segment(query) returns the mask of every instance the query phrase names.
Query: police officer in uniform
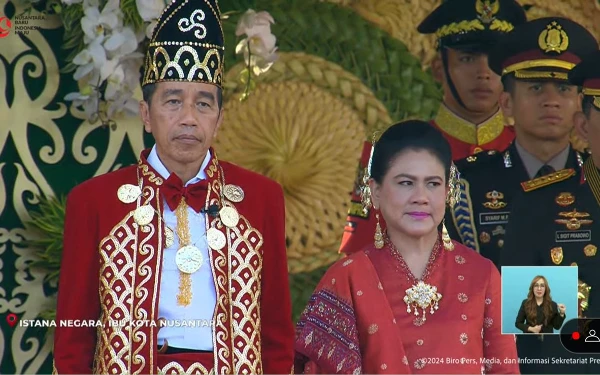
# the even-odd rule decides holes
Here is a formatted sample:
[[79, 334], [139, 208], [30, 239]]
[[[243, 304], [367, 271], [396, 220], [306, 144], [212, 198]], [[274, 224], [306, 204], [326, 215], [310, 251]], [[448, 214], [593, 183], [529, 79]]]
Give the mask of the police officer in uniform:
[[[436, 34], [438, 53], [432, 64], [434, 75], [443, 85], [443, 101], [435, 118], [431, 120], [431, 124], [438, 128], [450, 144], [454, 161], [484, 150], [505, 150], [514, 139], [514, 130], [512, 126], [508, 126], [498, 106], [498, 98], [502, 90], [500, 77], [488, 68], [487, 54], [499, 36], [508, 33], [516, 26], [526, 22], [525, 10], [514, 0], [446, 0], [424, 19], [418, 27], [418, 32], [425, 34]], [[350, 254], [359, 251], [372, 242], [377, 222], [375, 213], [371, 210], [364, 210], [361, 200], [361, 189], [364, 175], [371, 152], [371, 143], [365, 142], [351, 199], [349, 212], [340, 249], [341, 253]]]
[[[561, 178], [550, 180], [546, 176], [522, 183], [523, 194], [515, 204], [511, 221], [507, 230], [505, 248], [501, 258], [501, 266], [577, 266], [579, 278], [579, 315], [591, 318], [600, 318], [600, 256], [597, 252], [600, 241], [600, 171], [600, 50], [587, 57], [568, 74], [571, 83], [582, 87], [583, 98], [582, 111], [575, 114], [574, 123], [579, 135], [588, 141], [592, 152], [590, 156], [586, 157], [582, 168], [563, 170]], [[577, 366], [579, 373], [600, 373], [600, 366], [592, 364], [585, 366]], [[519, 344], [520, 350], [530, 351], [534, 348], [532, 344], [527, 348]], [[593, 237], [594, 227], [597, 231]]]
[[581, 108], [580, 96], [576, 87], [567, 81], [567, 72], [586, 55], [597, 49], [597, 43], [593, 36], [582, 26], [570, 20], [562, 18], [543, 18], [530, 21], [518, 27], [501, 39], [489, 57], [490, 68], [503, 77], [504, 91], [500, 97], [500, 104], [504, 112], [515, 119], [516, 140], [503, 152], [491, 151], [468, 157], [455, 163], [462, 175], [462, 196], [460, 202], [446, 216], [446, 225], [451, 237], [473, 248], [498, 265], [503, 248], [507, 224], [511, 215], [512, 201], [519, 192], [521, 182], [545, 175], [557, 178], [563, 168], [577, 168], [583, 161], [581, 156], [570, 147], [570, 134], [573, 127], [573, 115]]

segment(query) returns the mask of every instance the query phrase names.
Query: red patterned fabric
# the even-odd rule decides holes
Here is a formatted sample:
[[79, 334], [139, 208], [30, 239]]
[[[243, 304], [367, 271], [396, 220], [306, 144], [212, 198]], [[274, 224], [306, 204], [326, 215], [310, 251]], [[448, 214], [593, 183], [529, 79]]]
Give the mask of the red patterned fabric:
[[418, 373], [441, 374], [519, 374], [519, 369], [514, 335], [501, 335], [500, 275], [493, 263], [457, 242], [454, 251], [441, 250], [430, 266], [431, 271], [423, 281], [437, 287], [442, 296], [438, 309], [432, 315], [428, 310], [424, 321], [412, 311], [408, 313], [404, 298], [406, 289], [413, 286], [401, 264], [392, 254], [388, 247], [378, 250], [373, 247], [340, 260], [330, 268], [319, 284], [297, 326], [295, 369], [297, 373], [384, 373], [397, 374]]
[[[165, 227], [161, 212], [164, 206], [164, 180], [146, 162], [150, 150], [144, 150], [138, 165], [124, 168], [89, 180], [74, 188], [69, 194], [66, 211], [63, 254], [58, 291], [57, 320], [100, 320], [102, 327], [57, 327], [54, 342], [55, 367], [58, 373], [133, 373], [158, 374], [157, 325], [124, 326], [111, 326], [110, 321], [156, 322], [160, 317], [158, 313], [162, 258], [166, 240]], [[221, 225], [219, 229], [230, 240], [223, 250], [211, 249], [210, 258], [217, 294], [213, 339], [215, 344], [212, 368], [218, 373], [289, 373], [293, 365], [293, 329], [285, 241], [284, 201], [282, 188], [270, 179], [226, 162], [219, 162], [211, 149], [212, 158], [206, 170], [209, 184], [205, 205], [220, 202], [220, 172], [224, 174], [226, 183], [242, 187], [245, 198], [234, 206], [241, 216], [237, 226], [230, 228]], [[124, 184], [141, 185], [142, 193], [137, 202], [125, 203], [118, 200], [117, 191]], [[151, 222], [143, 226], [136, 224], [133, 215], [139, 205], [150, 205], [155, 211]], [[215, 217], [205, 215], [208, 225], [214, 224]]]

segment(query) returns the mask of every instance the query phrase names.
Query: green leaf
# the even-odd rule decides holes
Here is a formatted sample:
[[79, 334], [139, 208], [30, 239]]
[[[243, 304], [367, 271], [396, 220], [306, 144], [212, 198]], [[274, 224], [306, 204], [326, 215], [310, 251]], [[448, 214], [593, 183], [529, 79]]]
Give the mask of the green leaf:
[[124, 25], [132, 27], [136, 32], [141, 30], [144, 26], [144, 22], [138, 12], [137, 5], [135, 0], [120, 0], [120, 8], [123, 14], [123, 21]]
[[39, 202], [38, 211], [31, 212], [31, 220], [24, 225], [38, 236], [35, 240], [26, 241], [26, 245], [30, 246], [34, 248], [34, 255], [38, 258], [30, 264], [30, 267], [41, 270], [48, 274], [46, 278], [47, 282], [57, 282], [60, 268], [60, 262], [62, 255], [63, 243], [63, 233], [66, 204], [66, 200], [64, 197], [54, 198], [56, 197], [48, 198], [44, 196], [39, 196]]

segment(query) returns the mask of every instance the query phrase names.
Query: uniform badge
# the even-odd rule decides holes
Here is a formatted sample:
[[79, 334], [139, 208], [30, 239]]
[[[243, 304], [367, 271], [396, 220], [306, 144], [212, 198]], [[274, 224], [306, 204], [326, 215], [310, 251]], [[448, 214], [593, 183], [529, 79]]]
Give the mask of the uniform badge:
[[512, 166], [512, 162], [509, 151], [506, 151], [503, 155], [503, 160], [505, 168], [511, 168]]
[[207, 231], [206, 235], [208, 244], [212, 249], [216, 250], [220, 250], [224, 248], [227, 243], [226, 237], [225, 236], [222, 232], [215, 228], [209, 228]]
[[486, 197], [489, 201], [483, 203], [483, 206], [489, 209], [497, 210], [506, 207], [507, 203], [500, 201], [504, 198], [504, 194], [495, 190], [490, 192], [486, 193]]
[[492, 231], [492, 235], [494, 236], [503, 235], [507, 232], [506, 231], [503, 226], [499, 225]]
[[478, 159], [477, 158], [476, 156], [470, 156], [465, 159], [469, 162], [474, 162]]
[[555, 198], [555, 202], [559, 205], [563, 207], [569, 206], [575, 202], [575, 197], [569, 192], [562, 192]]
[[491, 239], [489, 233], [485, 232], [481, 232], [479, 238], [482, 243], [489, 243]]
[[131, 203], [137, 200], [137, 198], [141, 196], [142, 192], [139, 186], [134, 185], [130, 184], [124, 184], [118, 189], [117, 194], [119, 200], [124, 203]]
[[546, 28], [540, 34], [538, 38], [538, 43], [540, 48], [546, 53], [551, 52], [561, 53], [567, 50], [569, 45], [569, 37], [560, 25], [555, 20], [546, 26]]
[[495, 18], [495, 14], [500, 10], [500, 4], [499, 0], [492, 1], [486, 0], [477, 0], [475, 5], [477, 14], [478, 14], [478, 18], [482, 23], [487, 24], [491, 23]]
[[562, 247], [554, 247], [556, 248], [552, 248], [550, 252], [551, 254], [551, 258], [553, 263], [557, 265], [560, 265], [563, 260], [563, 251]]
[[597, 247], [595, 245], [589, 244], [584, 247], [584, 253], [587, 257], [591, 257], [596, 255], [597, 251]]
[[142, 226], [146, 225], [150, 223], [154, 217], [154, 215], [155, 211], [154, 211], [153, 207], [152, 207], [148, 205], [144, 205], [137, 208], [134, 212], [133, 217], [135, 221], [138, 225]]
[[567, 218], [565, 219], [556, 219], [554, 223], [566, 225], [567, 229], [571, 230], [575, 230], [579, 229], [583, 225], [587, 225], [591, 224], [594, 220], [586, 219], [582, 219], [590, 216], [589, 213], [582, 212], [578, 212], [575, 208], [572, 212], [560, 212], [559, 216]]
[[228, 184], [223, 187], [223, 192], [226, 198], [232, 202], [238, 203], [242, 201], [244, 198], [244, 192], [241, 187], [240, 187], [236, 185]]
[[223, 207], [219, 212], [219, 216], [223, 224], [228, 227], [231, 228], [235, 227], [238, 224], [240, 217], [236, 209], [232, 207]]

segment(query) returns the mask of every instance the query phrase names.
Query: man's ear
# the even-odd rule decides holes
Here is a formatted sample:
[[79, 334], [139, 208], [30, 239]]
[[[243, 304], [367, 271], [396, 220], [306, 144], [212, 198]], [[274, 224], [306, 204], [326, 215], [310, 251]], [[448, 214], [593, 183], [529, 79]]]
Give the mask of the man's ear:
[[440, 83], [443, 83], [445, 74], [444, 75], [443, 63], [440, 52], [437, 52], [431, 64], [432, 72], [432, 74], [435, 80]]
[[499, 101], [499, 105], [505, 118], [514, 118], [514, 111], [513, 100], [511, 94], [508, 92], [504, 91], [500, 94]]
[[583, 112], [576, 112], [573, 117], [573, 123], [578, 135], [589, 143], [588, 137], [589, 135], [589, 131], [587, 118]]
[[139, 109], [141, 117], [143, 122], [144, 128], [146, 132], [151, 133], [150, 117], [149, 110], [149, 104], [145, 101], [141, 100], [139, 103]]

